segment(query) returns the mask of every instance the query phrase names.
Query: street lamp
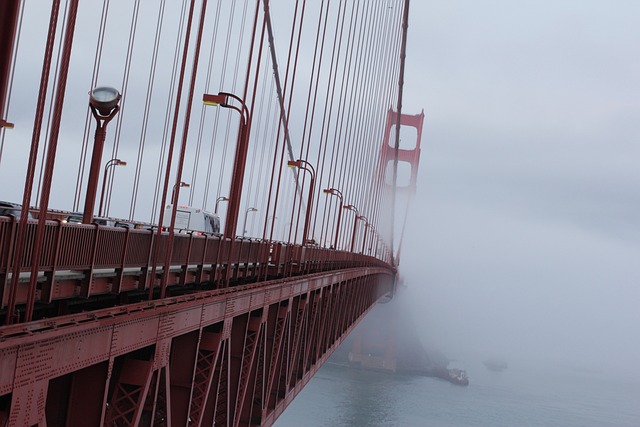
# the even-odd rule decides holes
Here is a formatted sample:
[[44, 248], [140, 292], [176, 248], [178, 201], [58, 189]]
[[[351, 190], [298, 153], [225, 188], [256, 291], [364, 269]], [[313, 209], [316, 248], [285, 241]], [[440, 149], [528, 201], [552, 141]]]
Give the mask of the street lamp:
[[267, 227], [270, 227], [271, 231], [272, 235], [273, 234], [275, 229], [276, 221], [278, 218], [277, 216], [273, 215], [269, 215], [267, 218], [265, 225], [265, 234], [266, 232]]
[[119, 102], [121, 98], [121, 94], [116, 89], [109, 87], [96, 87], [90, 93], [89, 107], [96, 122], [96, 129], [94, 139], [94, 144], [86, 195], [82, 222], [87, 224], [93, 222], [93, 211], [95, 203], [99, 174], [100, 165], [106, 136], [106, 126], [115, 116], [119, 110]]
[[190, 184], [183, 181], [180, 182], [173, 185], [172, 195], [171, 200], [173, 205], [177, 205], [177, 199], [179, 195], [179, 193], [176, 188], [180, 188], [184, 187], [186, 188], [190, 187]]
[[296, 161], [288, 161], [287, 166], [293, 168], [297, 168], [309, 172], [311, 176], [310, 183], [308, 201], [306, 214], [303, 234], [302, 239], [302, 244], [305, 245], [307, 244], [308, 233], [310, 224], [312, 204], [313, 200], [314, 185], [315, 177], [315, 170], [311, 164], [305, 160], [300, 159]]
[[341, 217], [343, 206], [343, 193], [338, 190], [334, 188], [323, 189], [323, 193], [330, 195], [335, 195], [339, 197], [340, 203], [338, 210], [338, 215], [335, 234], [334, 245], [334, 249], [338, 249], [338, 244], [339, 230], [341, 222]]
[[368, 224], [369, 228], [369, 234], [373, 234], [372, 235], [369, 239], [370, 241], [368, 247], [368, 254], [371, 255], [373, 247], [373, 236], [374, 238], [377, 234], [377, 231], [374, 225], [372, 224]]
[[246, 209], [245, 214], [243, 226], [243, 230], [242, 237], [245, 237], [247, 229], [246, 231], [246, 228], [247, 220], [249, 212], [257, 212], [257, 209], [254, 207], [250, 207]]
[[[225, 92], [221, 92], [217, 94], [203, 94], [203, 103], [206, 105], [219, 106], [236, 110], [240, 113], [241, 119], [234, 161], [234, 165], [228, 199], [229, 203], [225, 225], [224, 234], [224, 238], [233, 238], [237, 227], [238, 217], [240, 205], [248, 147], [251, 119], [249, 111], [245, 104], [244, 100], [233, 94]], [[240, 103], [241, 107], [239, 108], [229, 103], [229, 98], [233, 99]]]
[[116, 158], [115, 158], [108, 161], [105, 166], [100, 201], [98, 216], [102, 217], [102, 212], [104, 199], [108, 168], [114, 166], [126, 166], [127, 164], [126, 162]]
[[229, 200], [229, 198], [224, 196], [221, 196], [216, 199], [216, 200], [214, 213], [217, 214], [218, 212], [218, 207], [220, 202], [223, 201], [228, 202]]
[[355, 206], [350, 204], [343, 207], [343, 209], [352, 210], [355, 214], [353, 229], [351, 242], [351, 246], [350, 251], [353, 252], [354, 250], [356, 233], [357, 229], [357, 223], [359, 215], [359, 211], [358, 210]]
[[357, 217], [356, 220], [359, 219], [365, 221], [365, 225], [363, 235], [363, 240], [361, 253], [363, 253], [364, 255], [365, 245], [366, 240], [367, 228], [369, 227], [369, 223], [368, 218], [362, 215], [361, 215]]

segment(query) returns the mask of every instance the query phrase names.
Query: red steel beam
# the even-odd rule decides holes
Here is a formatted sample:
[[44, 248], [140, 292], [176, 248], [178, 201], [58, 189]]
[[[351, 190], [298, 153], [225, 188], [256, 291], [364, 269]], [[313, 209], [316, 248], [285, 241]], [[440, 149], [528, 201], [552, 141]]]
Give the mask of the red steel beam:
[[[10, 425], [57, 424], [80, 425], [88, 420], [121, 425], [134, 425], [150, 419], [157, 423], [170, 419], [172, 425], [201, 425], [209, 425], [214, 421], [239, 426], [272, 423], [363, 315], [382, 297], [393, 290], [391, 271], [383, 268], [365, 268], [318, 274], [269, 282], [260, 287], [245, 286], [129, 305], [0, 328], [0, 396], [11, 395], [0, 402], [11, 402], [0, 410], [0, 417], [6, 416]], [[349, 311], [344, 329], [331, 340], [322, 340], [318, 333], [319, 327], [335, 315], [325, 300], [331, 296], [330, 288], [343, 295], [340, 311]]]
[[7, 99], [7, 90], [8, 86], [16, 32], [20, 1], [18, 0], [3, 0], [0, 4], [0, 28], [3, 28], [0, 32], [0, 127], [5, 125], [4, 109]]

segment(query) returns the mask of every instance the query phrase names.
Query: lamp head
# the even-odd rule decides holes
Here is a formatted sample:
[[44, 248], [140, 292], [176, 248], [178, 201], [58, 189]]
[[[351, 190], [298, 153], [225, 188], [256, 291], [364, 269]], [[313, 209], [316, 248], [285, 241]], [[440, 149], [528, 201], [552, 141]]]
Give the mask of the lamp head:
[[298, 168], [302, 165], [301, 164], [300, 160], [296, 160], [298, 161], [289, 161], [287, 162], [287, 166], [293, 168]]
[[225, 107], [229, 104], [227, 103], [228, 99], [229, 98], [225, 95], [219, 94], [204, 94], [203, 97], [203, 103], [206, 105], [216, 106], [221, 105], [219, 106]]
[[117, 89], [105, 86], [97, 87], [90, 91], [90, 100], [89, 102], [92, 107], [96, 109], [101, 116], [109, 116], [117, 106], [121, 98], [121, 95]]

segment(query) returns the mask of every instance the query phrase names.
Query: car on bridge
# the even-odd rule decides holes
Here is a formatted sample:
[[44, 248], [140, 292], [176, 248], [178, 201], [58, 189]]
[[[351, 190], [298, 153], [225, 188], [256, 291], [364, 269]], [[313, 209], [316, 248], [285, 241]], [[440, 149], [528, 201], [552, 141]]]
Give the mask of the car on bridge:
[[[0, 201], [0, 216], [12, 216], [19, 220], [21, 216], [22, 205], [16, 203], [5, 201]], [[28, 219], [34, 219], [33, 215], [28, 211]]]
[[[203, 233], [220, 234], [220, 219], [217, 214], [208, 212], [202, 209], [186, 206], [176, 206], [176, 216], [174, 225], [174, 229], [183, 232], [187, 232], [194, 231]], [[165, 209], [165, 213], [163, 219], [163, 227], [167, 228], [170, 226], [173, 207], [170, 203]]]
[[[115, 221], [109, 218], [95, 217], [93, 219], [93, 223], [103, 226], [108, 226], [112, 227], [116, 225]], [[64, 222], [77, 224], [81, 224], [83, 217], [82, 213], [74, 213], [68, 216], [62, 221]]]

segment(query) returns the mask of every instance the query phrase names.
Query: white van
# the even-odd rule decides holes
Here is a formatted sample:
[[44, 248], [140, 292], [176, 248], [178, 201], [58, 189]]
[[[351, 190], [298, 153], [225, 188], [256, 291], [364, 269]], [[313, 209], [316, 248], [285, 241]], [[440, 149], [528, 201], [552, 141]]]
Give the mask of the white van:
[[[187, 206], [177, 206], [176, 211], [176, 218], [174, 228], [177, 231], [196, 231], [206, 233], [220, 233], [220, 219], [218, 215], [200, 209]], [[170, 204], [166, 206], [163, 221], [163, 227], [170, 227], [173, 205]]]

